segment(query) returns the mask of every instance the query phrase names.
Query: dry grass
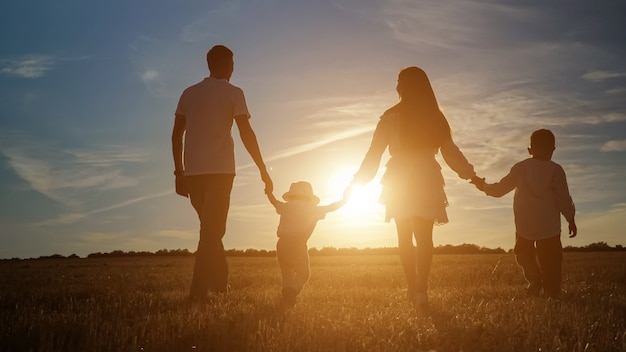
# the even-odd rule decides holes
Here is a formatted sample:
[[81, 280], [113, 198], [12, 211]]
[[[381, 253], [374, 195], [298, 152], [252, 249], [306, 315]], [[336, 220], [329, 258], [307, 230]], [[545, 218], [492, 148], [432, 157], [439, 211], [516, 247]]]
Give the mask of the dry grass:
[[439, 255], [435, 257], [431, 279], [431, 313], [416, 312], [405, 299], [404, 284], [398, 258], [391, 256], [312, 257], [312, 276], [295, 307], [286, 310], [279, 305], [279, 273], [274, 258], [229, 258], [231, 293], [202, 303], [186, 303], [185, 298], [193, 261], [190, 257], [0, 261], [0, 351], [558, 351], [626, 351], [626, 253], [566, 254], [564, 269], [564, 300], [557, 302], [523, 296], [523, 279], [511, 255]]

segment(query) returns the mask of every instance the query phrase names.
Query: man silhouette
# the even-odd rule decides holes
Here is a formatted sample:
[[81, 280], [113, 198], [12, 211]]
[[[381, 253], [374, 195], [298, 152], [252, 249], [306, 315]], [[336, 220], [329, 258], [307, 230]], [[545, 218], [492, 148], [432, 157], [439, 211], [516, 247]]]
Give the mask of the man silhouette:
[[236, 122], [243, 144], [259, 170], [267, 192], [273, 191], [273, 185], [260, 152], [255, 133], [250, 124], [250, 117], [243, 91], [229, 82], [234, 69], [233, 51], [222, 45], [216, 45], [207, 52], [207, 60], [210, 76], [200, 82], [185, 89], [180, 98], [175, 114], [175, 120], [172, 133], [172, 145], [176, 193], [189, 198], [200, 220], [200, 234], [189, 295], [190, 299], [203, 299], [209, 291], [216, 293], [225, 293], [227, 289], [228, 269], [222, 239], [225, 233], [231, 193], [235, 173], [234, 144], [232, 136], [233, 121]]

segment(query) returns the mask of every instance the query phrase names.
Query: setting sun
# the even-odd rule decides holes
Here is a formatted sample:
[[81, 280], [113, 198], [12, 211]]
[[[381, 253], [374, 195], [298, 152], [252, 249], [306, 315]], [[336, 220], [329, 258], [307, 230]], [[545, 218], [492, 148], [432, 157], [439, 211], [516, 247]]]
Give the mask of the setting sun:
[[[342, 213], [347, 216], [355, 217], [367, 216], [373, 212], [381, 210], [382, 206], [379, 202], [380, 193], [382, 188], [381, 184], [375, 180], [362, 186], [356, 186], [353, 188], [348, 201], [342, 209]], [[348, 168], [344, 168], [337, 171], [329, 181], [329, 189], [334, 194], [343, 194], [344, 190], [348, 187], [353, 177], [355, 171]]]

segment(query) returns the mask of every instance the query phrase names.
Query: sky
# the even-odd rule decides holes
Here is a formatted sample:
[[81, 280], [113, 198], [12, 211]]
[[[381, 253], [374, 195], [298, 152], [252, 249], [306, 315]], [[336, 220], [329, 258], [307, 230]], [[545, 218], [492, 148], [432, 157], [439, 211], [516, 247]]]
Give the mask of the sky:
[[[528, 157], [529, 136], [534, 130], [547, 127], [555, 133], [558, 145], [552, 160], [563, 166], [577, 210], [578, 238], [562, 236], [563, 246], [582, 246], [597, 242], [626, 245], [623, 225], [626, 218], [626, 58], [626, 3], [622, 1], [532, 1], [442, 0], [230, 1], [62, 0], [51, 2], [24, 0], [4, 4], [0, 20], [0, 258], [28, 258], [55, 254], [84, 256], [98, 252], [197, 248], [199, 221], [188, 200], [175, 194], [170, 140], [176, 106], [182, 90], [208, 76], [205, 53], [213, 45], [224, 44], [235, 52], [235, 71], [230, 82], [244, 90], [254, 128], [279, 199], [293, 181], [309, 181], [324, 205], [339, 199], [366, 152], [379, 116], [399, 100], [395, 88], [400, 69], [416, 65], [427, 71], [441, 107], [452, 127], [454, 140], [481, 177], [496, 183], [515, 163]], [[514, 241], [512, 194], [491, 199], [457, 176], [438, 155], [446, 182], [450, 223], [434, 228], [434, 245], [471, 243], [491, 248], [512, 248]], [[234, 128], [237, 169], [224, 245], [230, 249], [274, 249], [279, 218], [264, 195], [262, 181]], [[348, 204], [319, 222], [309, 243], [310, 247], [395, 247], [395, 225], [384, 221], [384, 208], [377, 200], [386, 154], [376, 179], [356, 193]]]

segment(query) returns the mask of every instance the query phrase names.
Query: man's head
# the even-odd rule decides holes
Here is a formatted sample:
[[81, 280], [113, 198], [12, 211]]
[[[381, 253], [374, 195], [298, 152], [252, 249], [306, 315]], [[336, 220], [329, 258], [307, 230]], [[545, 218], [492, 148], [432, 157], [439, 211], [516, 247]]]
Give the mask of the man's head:
[[550, 130], [546, 129], [540, 129], [535, 131], [531, 134], [530, 141], [530, 146], [528, 149], [529, 152], [534, 158], [542, 160], [550, 160], [555, 149], [555, 136]]
[[207, 63], [212, 77], [229, 80], [233, 72], [234, 68], [233, 52], [225, 46], [221, 45], [216, 45], [210, 49], [207, 53]]

